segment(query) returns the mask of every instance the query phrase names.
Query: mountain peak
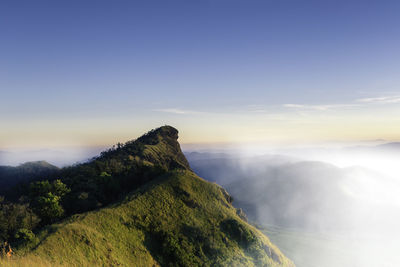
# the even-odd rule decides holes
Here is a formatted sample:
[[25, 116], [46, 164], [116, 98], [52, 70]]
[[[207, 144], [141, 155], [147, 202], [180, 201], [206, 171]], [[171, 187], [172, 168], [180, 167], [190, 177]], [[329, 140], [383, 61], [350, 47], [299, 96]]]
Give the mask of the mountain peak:
[[135, 156], [139, 156], [148, 163], [159, 166], [166, 170], [179, 169], [185, 169], [190, 170], [189, 164], [186, 158], [182, 152], [178, 140], [178, 130], [171, 126], [166, 125], [152, 130], [135, 140], [126, 143], [124, 147], [128, 150], [134, 148], [139, 151], [134, 151]]
[[177, 140], [178, 138], [178, 133], [179, 133], [177, 129], [173, 127], [168, 125], [165, 125], [158, 128], [152, 130], [148, 133], [153, 133], [158, 135], [162, 137], [166, 137], [173, 138]]
[[19, 165], [18, 164], [18, 168], [34, 168], [32, 167], [41, 168], [46, 168], [55, 170], [58, 169], [57, 167], [51, 164], [46, 161], [42, 160], [38, 161], [31, 161], [23, 163]]

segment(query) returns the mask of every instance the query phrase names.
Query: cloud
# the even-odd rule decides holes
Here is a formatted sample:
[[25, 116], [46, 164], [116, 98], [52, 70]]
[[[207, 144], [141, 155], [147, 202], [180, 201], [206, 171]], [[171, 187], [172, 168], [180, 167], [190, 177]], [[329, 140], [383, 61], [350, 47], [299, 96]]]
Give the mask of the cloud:
[[[389, 104], [400, 103], [400, 95], [394, 95], [390, 96], [385, 96], [365, 98], [355, 99], [350, 102], [346, 103], [332, 104], [306, 104], [288, 103], [280, 105], [285, 108], [300, 111], [321, 111], [319, 112], [328, 111], [339, 111], [345, 109], [365, 108], [370, 104]], [[271, 105], [273, 106], [252, 104], [244, 106], [244, 109], [235, 111], [243, 114], [244, 113], [258, 113], [262, 114], [266, 113], [270, 114], [275, 112], [278, 106]], [[175, 114], [183, 115], [188, 114], [205, 114], [209, 112], [196, 111], [178, 108], [163, 108], [161, 109], [155, 109], [152, 111]], [[219, 112], [220, 115], [224, 112]]]
[[308, 110], [325, 111], [338, 109], [345, 108], [350, 108], [359, 106], [360, 105], [350, 104], [344, 104], [318, 105], [298, 104], [284, 104], [283, 106], [286, 108], [297, 109]]
[[166, 113], [177, 114], [183, 115], [186, 114], [201, 114], [204, 112], [190, 110], [186, 110], [177, 108], [166, 108], [162, 109], [154, 109], [153, 111]]
[[353, 103], [341, 104], [319, 104], [315, 105], [305, 104], [293, 104], [291, 103], [287, 104], [283, 104], [283, 107], [293, 109], [302, 110], [323, 111], [336, 110], [349, 108], [353, 108], [360, 107], [358, 108], [366, 107], [371, 104], [391, 104], [400, 103], [400, 95], [393, 95], [391, 96], [385, 96], [365, 98], [355, 99]]
[[400, 103], [400, 95], [395, 95], [393, 96], [386, 96], [367, 98], [358, 99], [355, 101], [362, 103], [372, 103], [385, 104], [396, 103]]

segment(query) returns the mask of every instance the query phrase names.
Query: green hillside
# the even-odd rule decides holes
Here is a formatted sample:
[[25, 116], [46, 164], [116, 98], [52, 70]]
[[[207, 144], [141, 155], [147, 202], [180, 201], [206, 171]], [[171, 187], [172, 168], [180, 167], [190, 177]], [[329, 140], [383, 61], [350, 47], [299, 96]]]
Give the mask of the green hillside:
[[[244, 216], [231, 205], [232, 199], [224, 189], [217, 185], [208, 182], [196, 176], [191, 170], [177, 143], [178, 133], [173, 127], [164, 126], [138, 139], [105, 152], [101, 156], [86, 164], [73, 167], [60, 173], [71, 175], [60, 178], [72, 189], [67, 200], [74, 197], [76, 189], [83, 187], [72, 184], [72, 178], [81, 170], [93, 169], [97, 172], [107, 172], [107, 176], [122, 182], [139, 180], [141, 183], [129, 183], [136, 185], [136, 189], [113, 203], [96, 210], [70, 216], [57, 223], [45, 226], [36, 231], [36, 235], [20, 246], [10, 260], [3, 259], [0, 265], [15, 266], [294, 266], [265, 235], [245, 221]], [[143, 166], [151, 166], [150, 171], [143, 172]]]

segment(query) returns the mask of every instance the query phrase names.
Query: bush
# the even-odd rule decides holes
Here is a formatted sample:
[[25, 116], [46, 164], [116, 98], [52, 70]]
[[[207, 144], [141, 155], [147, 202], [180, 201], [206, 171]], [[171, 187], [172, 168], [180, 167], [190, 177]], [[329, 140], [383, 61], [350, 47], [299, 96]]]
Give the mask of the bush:
[[31, 230], [24, 228], [18, 229], [14, 236], [14, 240], [13, 244], [19, 249], [31, 249], [38, 245], [39, 241], [39, 239]]
[[234, 240], [241, 246], [247, 248], [257, 239], [255, 235], [250, 229], [246, 227], [238, 221], [234, 219], [228, 219], [221, 222], [221, 228], [230, 238]]
[[23, 228], [17, 231], [15, 235], [15, 239], [18, 241], [30, 242], [34, 242], [36, 239], [36, 237], [34, 233], [30, 230]]

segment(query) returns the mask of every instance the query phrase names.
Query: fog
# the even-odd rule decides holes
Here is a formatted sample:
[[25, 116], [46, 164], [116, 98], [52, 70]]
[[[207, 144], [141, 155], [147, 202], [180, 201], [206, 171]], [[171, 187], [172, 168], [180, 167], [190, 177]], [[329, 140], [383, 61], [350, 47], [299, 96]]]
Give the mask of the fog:
[[204, 178], [222, 185], [234, 197], [234, 205], [243, 209], [248, 216], [250, 221], [266, 228], [267, 233], [298, 266], [400, 266], [400, 259], [397, 252], [399, 246], [396, 241], [400, 239], [400, 167], [399, 163], [400, 146], [396, 143], [382, 145], [330, 147], [313, 147], [273, 149], [261, 151], [260, 148], [252, 152], [250, 148], [221, 151], [185, 152], [194, 171]]
[[0, 166], [16, 166], [26, 162], [35, 161], [39, 161], [44, 160], [58, 167], [62, 167], [85, 161], [97, 155], [106, 148], [104, 147], [60, 147], [56, 148], [47, 149], [49, 148], [39, 149], [30, 149], [12, 148], [0, 151]]

